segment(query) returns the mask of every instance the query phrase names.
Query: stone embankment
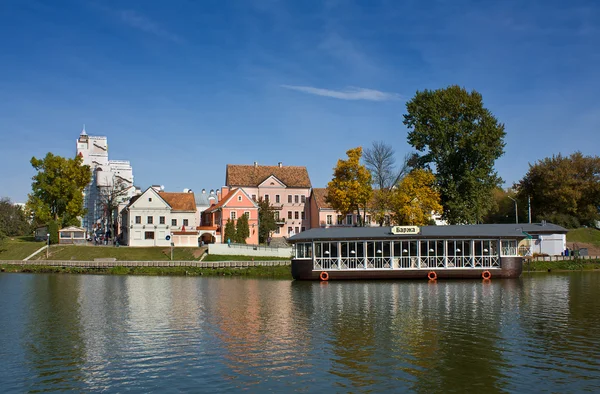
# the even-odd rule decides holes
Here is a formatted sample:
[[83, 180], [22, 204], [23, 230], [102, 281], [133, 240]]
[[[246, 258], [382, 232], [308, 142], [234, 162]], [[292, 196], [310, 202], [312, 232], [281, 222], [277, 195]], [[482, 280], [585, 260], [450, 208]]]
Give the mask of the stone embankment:
[[111, 260], [81, 261], [68, 261], [46, 260], [33, 261], [15, 260], [0, 261], [2, 265], [29, 266], [42, 266], [65, 267], [90, 268], [134, 267], [186, 267], [209, 268], [237, 268], [260, 267], [291, 266], [291, 260], [257, 261], [229, 261], [211, 262], [189, 261], [123, 261]]

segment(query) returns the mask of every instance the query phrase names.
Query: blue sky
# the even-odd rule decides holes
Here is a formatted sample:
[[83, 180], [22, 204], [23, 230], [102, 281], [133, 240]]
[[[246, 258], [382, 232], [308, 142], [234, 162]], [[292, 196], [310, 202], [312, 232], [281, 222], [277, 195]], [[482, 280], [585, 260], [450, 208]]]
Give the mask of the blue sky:
[[267, 164], [306, 165], [314, 187], [325, 187], [337, 161], [348, 149], [382, 139], [395, 148], [399, 161], [410, 149], [402, 119], [406, 103], [418, 90], [443, 88], [454, 83], [481, 92], [486, 106], [506, 127], [506, 153], [495, 165], [508, 186], [525, 175], [529, 163], [553, 154], [577, 151], [597, 156], [600, 144], [600, 3], [593, 1], [453, 1], [340, 0], [320, 1], [236, 0], [109, 1], [95, 0], [2, 0], [0, 8], [0, 195], [24, 203], [34, 174], [29, 162], [31, 156], [42, 157], [49, 151], [69, 157], [75, 154], [75, 141], [84, 123], [89, 134], [108, 136], [110, 158], [131, 160], [137, 186], [163, 184], [168, 191], [211, 189], [224, 185], [226, 164]]

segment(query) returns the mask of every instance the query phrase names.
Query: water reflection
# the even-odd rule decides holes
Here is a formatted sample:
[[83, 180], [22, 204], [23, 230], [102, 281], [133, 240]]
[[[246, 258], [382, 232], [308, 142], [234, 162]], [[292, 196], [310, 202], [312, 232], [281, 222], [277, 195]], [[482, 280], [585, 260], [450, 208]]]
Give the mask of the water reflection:
[[600, 390], [600, 347], [596, 346], [596, 331], [600, 323], [600, 273], [575, 273], [571, 274], [526, 276], [519, 280], [468, 281], [344, 282], [328, 283], [219, 278], [40, 275], [0, 275], [0, 296], [6, 306], [0, 322], [6, 336], [0, 338], [0, 354], [9, 361], [0, 373], [4, 391], [174, 391], [226, 391], [248, 389], [255, 391], [414, 391], [419, 392], [589, 391]]

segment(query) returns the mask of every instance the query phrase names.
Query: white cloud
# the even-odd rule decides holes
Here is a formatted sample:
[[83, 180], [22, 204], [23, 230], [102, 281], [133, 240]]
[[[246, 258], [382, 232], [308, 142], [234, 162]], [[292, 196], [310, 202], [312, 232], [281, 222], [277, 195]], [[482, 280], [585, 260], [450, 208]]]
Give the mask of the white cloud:
[[342, 90], [337, 90], [325, 89], [307, 86], [279, 85], [283, 88], [299, 91], [305, 93], [334, 98], [345, 100], [357, 100], [380, 101], [384, 101], [397, 100], [401, 98], [400, 94], [387, 92], [370, 89], [355, 87], [348, 87]]
[[118, 14], [122, 22], [131, 27], [156, 36], [162, 38], [178, 43], [180, 43], [184, 40], [179, 36], [166, 30], [147, 17], [132, 10], [120, 10]]

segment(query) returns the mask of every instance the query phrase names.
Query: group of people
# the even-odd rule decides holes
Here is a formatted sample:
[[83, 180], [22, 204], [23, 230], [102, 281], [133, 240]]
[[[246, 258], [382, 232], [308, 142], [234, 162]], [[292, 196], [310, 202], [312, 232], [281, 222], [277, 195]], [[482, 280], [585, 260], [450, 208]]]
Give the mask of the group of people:
[[[112, 233], [108, 228], [105, 233], [100, 230], [96, 231], [93, 236], [93, 239], [94, 245], [108, 245], [111, 240]], [[115, 237], [112, 241], [115, 246], [119, 246], [117, 238]]]

